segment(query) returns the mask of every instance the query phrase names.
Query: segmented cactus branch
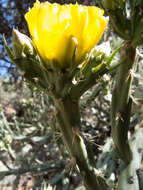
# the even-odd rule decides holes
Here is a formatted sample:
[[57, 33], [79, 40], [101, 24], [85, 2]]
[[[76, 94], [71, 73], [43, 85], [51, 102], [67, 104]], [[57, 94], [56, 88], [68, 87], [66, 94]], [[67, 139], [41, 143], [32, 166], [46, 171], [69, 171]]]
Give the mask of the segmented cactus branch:
[[112, 114], [112, 134], [115, 145], [116, 148], [122, 160], [127, 164], [132, 160], [132, 154], [128, 141], [128, 132], [129, 128], [131, 111], [131, 107], [132, 101], [130, 97], [132, 80], [132, 70], [134, 65], [136, 50], [131, 44], [130, 42], [126, 42], [122, 50], [121, 55], [123, 58], [124, 56], [124, 61], [121, 65], [117, 72], [116, 81], [116, 82], [115, 86], [113, 90], [112, 105], [111, 116]]
[[57, 120], [61, 131], [63, 136], [63, 139], [70, 154], [72, 158], [74, 158], [76, 162], [75, 163], [77, 169], [78, 167], [79, 172], [83, 178], [84, 184], [87, 189], [88, 190], [108, 190], [109, 188], [106, 183], [104, 179], [97, 174], [96, 175], [95, 169], [89, 158], [88, 152], [83, 138], [81, 133], [80, 132], [80, 125], [81, 127], [80, 119], [80, 115], [79, 111], [78, 100], [73, 100], [69, 95], [65, 97], [60, 99], [58, 99], [54, 98], [54, 100], [57, 112], [56, 117]]

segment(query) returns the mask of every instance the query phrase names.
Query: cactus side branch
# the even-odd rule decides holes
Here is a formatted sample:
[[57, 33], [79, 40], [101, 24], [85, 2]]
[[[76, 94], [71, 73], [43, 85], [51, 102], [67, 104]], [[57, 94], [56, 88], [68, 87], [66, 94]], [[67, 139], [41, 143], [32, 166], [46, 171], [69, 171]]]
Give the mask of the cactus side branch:
[[122, 48], [121, 56], [126, 58], [122, 64], [121, 64], [117, 72], [116, 81], [116, 82], [115, 86], [113, 90], [112, 103], [111, 111], [112, 127], [112, 135], [114, 142], [116, 148], [122, 160], [127, 164], [132, 160], [132, 154], [128, 141], [128, 132], [129, 128], [131, 111], [131, 107], [132, 101], [130, 97], [132, 80], [132, 71], [134, 64], [135, 60], [136, 50], [131, 44], [130, 42], [126, 42], [123, 49]]

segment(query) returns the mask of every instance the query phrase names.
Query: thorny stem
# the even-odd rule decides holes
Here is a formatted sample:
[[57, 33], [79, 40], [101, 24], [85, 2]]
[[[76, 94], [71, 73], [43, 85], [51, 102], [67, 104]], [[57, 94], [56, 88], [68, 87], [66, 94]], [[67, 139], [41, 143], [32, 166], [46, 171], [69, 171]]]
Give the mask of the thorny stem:
[[88, 151], [86, 147], [86, 145], [82, 136], [79, 130], [81, 125], [80, 120], [80, 114], [79, 110], [78, 99], [76, 100], [70, 99], [72, 98], [68, 95], [60, 99], [53, 98], [56, 108], [57, 111], [56, 118], [58, 122], [60, 130], [61, 130], [63, 137], [63, 139], [70, 154], [75, 163], [74, 163], [79, 172], [83, 179], [84, 184], [87, 189], [88, 190], [109, 190], [109, 188], [106, 183], [104, 179], [95, 172], [95, 169], [89, 158]]
[[112, 134], [115, 146], [117, 151], [118, 151], [119, 155], [123, 161], [127, 164], [129, 164], [132, 159], [132, 153], [129, 145], [128, 138], [128, 132], [129, 128], [131, 111], [131, 107], [132, 101], [130, 97], [132, 80], [132, 71], [134, 64], [135, 60], [136, 50], [131, 44], [130, 42], [126, 42], [123, 49], [121, 53], [121, 56], [127, 57], [126, 58], [120, 67], [119, 67], [116, 78], [116, 82], [115, 86], [113, 90], [112, 103], [111, 115], [112, 117]]

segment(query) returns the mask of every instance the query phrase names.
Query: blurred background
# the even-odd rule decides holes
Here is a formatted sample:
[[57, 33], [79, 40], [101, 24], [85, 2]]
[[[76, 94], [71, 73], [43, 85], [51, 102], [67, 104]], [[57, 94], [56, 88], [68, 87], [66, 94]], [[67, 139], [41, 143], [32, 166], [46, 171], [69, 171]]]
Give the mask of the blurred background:
[[[21, 32], [29, 35], [27, 25], [24, 18], [24, 15], [35, 1], [31, 0], [0, 0], [0, 190], [22, 190], [26, 189], [47, 190], [84, 190], [81, 179], [71, 165], [69, 156], [63, 144], [60, 133], [56, 125], [54, 115], [55, 110], [51, 99], [26, 82], [21, 76], [19, 71], [9, 60], [3, 47], [2, 36], [4, 34], [9, 45], [11, 48], [11, 33], [13, 28], [17, 29]], [[105, 177], [112, 187], [117, 181], [117, 175], [120, 170], [118, 157], [114, 151], [112, 140], [110, 136], [110, 111], [111, 93], [115, 71], [109, 75], [105, 75], [94, 87], [85, 93], [81, 99], [80, 104], [82, 120], [82, 132], [86, 140], [92, 145], [97, 163], [97, 168], [103, 171]], [[142, 103], [143, 91], [142, 78], [143, 74], [142, 69], [143, 65], [142, 62], [143, 52], [142, 47], [138, 48], [137, 59], [138, 63], [136, 70], [132, 91], [134, 98], [134, 102], [130, 132], [132, 134], [134, 130], [142, 125]], [[109, 25], [101, 41], [104, 44], [103, 49], [111, 54], [123, 41], [112, 33]], [[87, 5], [97, 5], [96, 1], [88, 0], [83, 1], [67, 0], [49, 0], [50, 2], [67, 3], [79, 3]], [[118, 60], [119, 54], [115, 57], [114, 61]]]

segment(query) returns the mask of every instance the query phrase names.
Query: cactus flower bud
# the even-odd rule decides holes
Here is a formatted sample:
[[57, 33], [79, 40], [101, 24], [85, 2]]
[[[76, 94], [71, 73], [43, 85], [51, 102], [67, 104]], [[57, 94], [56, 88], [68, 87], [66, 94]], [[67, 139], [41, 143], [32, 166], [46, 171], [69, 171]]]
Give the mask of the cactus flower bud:
[[32, 44], [32, 42], [30, 38], [24, 34], [20, 33], [18, 30], [14, 29], [13, 28], [12, 35], [12, 46], [14, 58], [18, 58], [25, 57], [27, 55], [33, 55], [34, 53], [34, 48]]

